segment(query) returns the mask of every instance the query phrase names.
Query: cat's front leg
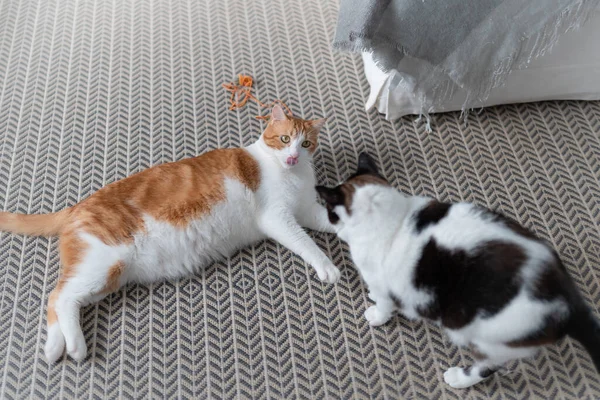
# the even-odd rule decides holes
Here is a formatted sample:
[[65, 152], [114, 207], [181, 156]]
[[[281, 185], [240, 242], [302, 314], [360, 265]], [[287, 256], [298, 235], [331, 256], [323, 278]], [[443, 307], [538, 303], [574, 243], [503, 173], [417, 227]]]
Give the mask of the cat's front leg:
[[371, 290], [368, 297], [373, 300], [376, 304], [369, 307], [364, 313], [365, 317], [371, 326], [379, 326], [384, 324], [390, 320], [396, 308], [395, 302], [388, 296], [384, 295], [380, 296], [375, 293]]
[[315, 269], [320, 280], [330, 283], [334, 283], [338, 281], [340, 276], [340, 272], [303, 229], [298, 223], [292, 215], [271, 213], [259, 218], [259, 225], [264, 234], [280, 243], [301, 257], [306, 262], [312, 265]]
[[297, 215], [297, 222], [303, 227], [313, 230], [323, 232], [332, 233], [336, 232], [334, 227], [329, 220], [327, 209], [315, 201], [311, 204], [302, 208]]

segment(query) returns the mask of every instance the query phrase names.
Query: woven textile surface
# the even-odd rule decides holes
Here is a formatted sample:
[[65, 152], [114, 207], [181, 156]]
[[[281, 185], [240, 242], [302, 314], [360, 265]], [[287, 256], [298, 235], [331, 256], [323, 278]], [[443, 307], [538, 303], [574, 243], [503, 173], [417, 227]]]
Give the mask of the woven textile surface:
[[[319, 182], [332, 185], [352, 173], [359, 151], [367, 151], [377, 158], [385, 176], [402, 191], [450, 201], [472, 201], [510, 215], [552, 243], [596, 313], [600, 302], [600, 102], [554, 102], [491, 108], [471, 115], [466, 127], [457, 113], [436, 116], [432, 134], [409, 118], [391, 123], [363, 109], [368, 90], [360, 58], [331, 52], [338, 3], [330, 0], [0, 0], [0, 202], [4, 211], [44, 213], [70, 206], [104, 185], [156, 164], [187, 158], [215, 148], [247, 145], [256, 140], [264, 123], [252, 117], [260, 112], [253, 103], [239, 111], [228, 111], [228, 94], [219, 86], [243, 72], [255, 77], [257, 97], [265, 102], [280, 98], [297, 114], [308, 118], [329, 117], [315, 159]], [[362, 316], [368, 304], [365, 289], [350, 261], [347, 247], [331, 234], [310, 234], [344, 272], [338, 285], [324, 285], [300, 259], [272, 241], [261, 242], [185, 280], [127, 287], [82, 311], [82, 322], [90, 354], [82, 364], [65, 359], [49, 367], [42, 354], [45, 337], [45, 302], [57, 279], [59, 264], [56, 239], [0, 235], [0, 399], [43, 398], [100, 398], [447, 399], [591, 399], [600, 397], [600, 378], [581, 346], [569, 340], [543, 350], [537, 357], [509, 365], [508, 371], [468, 390], [454, 390], [443, 384], [443, 370], [472, 361], [471, 352], [454, 348], [436, 326], [397, 318], [385, 326], [371, 329]]]

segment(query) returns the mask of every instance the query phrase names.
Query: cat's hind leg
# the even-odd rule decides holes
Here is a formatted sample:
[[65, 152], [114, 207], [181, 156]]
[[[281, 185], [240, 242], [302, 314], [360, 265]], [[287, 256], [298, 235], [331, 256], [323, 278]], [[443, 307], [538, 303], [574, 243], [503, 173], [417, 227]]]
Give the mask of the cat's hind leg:
[[63, 354], [65, 346], [68, 354], [77, 361], [83, 360], [87, 354], [87, 348], [80, 323], [80, 310], [82, 306], [98, 300], [120, 287], [124, 265], [121, 259], [122, 249], [105, 245], [97, 238], [84, 234], [61, 237], [60, 251], [63, 269], [57, 285], [49, 297], [48, 308], [48, 321], [47, 341], [45, 347], [46, 357], [49, 363], [53, 363]]
[[50, 294], [47, 307], [47, 337], [44, 350], [48, 363], [53, 363], [61, 357], [64, 352], [65, 344], [65, 339], [58, 322], [58, 318], [56, 312], [56, 300], [60, 292], [59, 285]]
[[510, 347], [503, 344], [477, 344], [476, 361], [472, 366], [466, 368], [458, 367], [450, 367], [444, 374], [444, 381], [453, 388], [465, 388], [476, 384], [488, 378], [509, 361], [522, 358], [526, 358], [534, 355], [538, 347], [519, 347], [521, 348]]

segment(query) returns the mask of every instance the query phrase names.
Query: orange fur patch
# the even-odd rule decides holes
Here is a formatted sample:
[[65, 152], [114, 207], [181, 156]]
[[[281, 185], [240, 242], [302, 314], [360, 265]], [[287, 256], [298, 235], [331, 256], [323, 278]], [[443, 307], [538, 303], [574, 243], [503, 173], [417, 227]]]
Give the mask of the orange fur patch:
[[185, 227], [189, 221], [209, 212], [213, 205], [225, 199], [224, 182], [225, 177], [237, 179], [254, 192], [260, 184], [260, 171], [258, 163], [245, 149], [216, 149], [197, 157], [156, 166], [106, 186], [73, 208], [72, 217], [69, 227], [77, 230], [81, 229], [99, 238], [106, 244], [113, 245], [131, 242], [134, 234], [144, 230], [143, 215], [147, 214], [158, 220], [168, 222], [176, 226]]
[[125, 264], [122, 262], [118, 262], [110, 268], [107, 277], [107, 281], [101, 293], [110, 293], [114, 292], [119, 289], [121, 285], [120, 283], [120, 279], [125, 269]]
[[47, 308], [47, 322], [48, 326], [52, 325], [58, 321], [58, 319], [55, 308], [56, 303], [60, 290], [58, 286], [51, 292], [51, 293], [49, 297]]
[[316, 149], [318, 144], [318, 135], [319, 129], [315, 128], [315, 124], [320, 120], [306, 120], [287, 116], [287, 119], [279, 121], [272, 119], [268, 124], [264, 132], [263, 137], [264, 142], [270, 147], [280, 150], [290, 145], [287, 143], [283, 143], [281, 140], [281, 136], [289, 135], [292, 140], [299, 135], [304, 135], [305, 140], [311, 141], [311, 146], [306, 149], [312, 154]]
[[81, 261], [87, 249], [87, 245], [81, 240], [77, 232], [69, 230], [63, 233], [60, 238], [59, 245], [59, 249], [62, 267], [64, 268], [60, 276], [69, 278], [75, 274], [67, 274], [70, 269], [75, 268]]

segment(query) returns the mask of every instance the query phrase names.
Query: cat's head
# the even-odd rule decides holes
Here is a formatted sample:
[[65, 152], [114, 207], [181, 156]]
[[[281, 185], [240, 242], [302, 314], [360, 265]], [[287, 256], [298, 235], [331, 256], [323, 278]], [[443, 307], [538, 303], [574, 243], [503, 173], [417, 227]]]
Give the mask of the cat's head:
[[367, 203], [360, 206], [371, 206], [373, 198], [382, 186], [389, 188], [389, 184], [386, 180], [379, 172], [375, 160], [368, 154], [363, 152], [359, 155], [358, 164], [356, 172], [343, 183], [335, 187], [331, 188], [323, 186], [316, 186], [316, 190], [322, 199], [325, 201], [329, 219], [332, 224], [339, 228], [352, 219], [355, 214], [357, 192], [360, 191], [359, 196], [359, 202]]
[[291, 168], [299, 164], [310, 160], [318, 145], [318, 135], [326, 120], [324, 118], [315, 120], [306, 120], [288, 116], [284, 111], [281, 106], [275, 105], [272, 110], [268, 124], [261, 137], [266, 149], [274, 155], [285, 169]]

